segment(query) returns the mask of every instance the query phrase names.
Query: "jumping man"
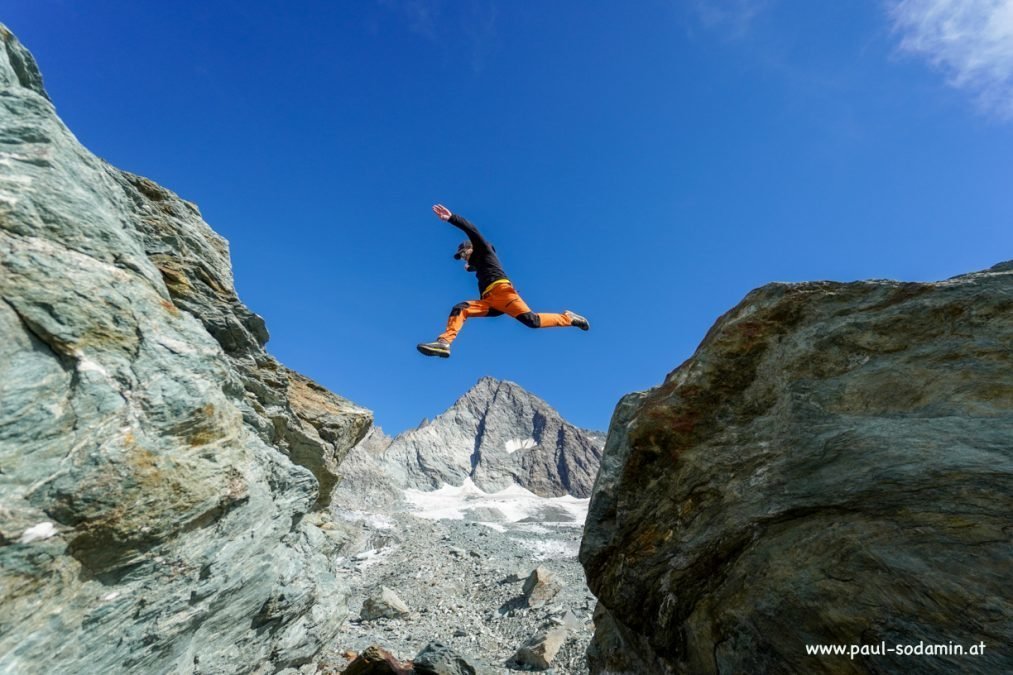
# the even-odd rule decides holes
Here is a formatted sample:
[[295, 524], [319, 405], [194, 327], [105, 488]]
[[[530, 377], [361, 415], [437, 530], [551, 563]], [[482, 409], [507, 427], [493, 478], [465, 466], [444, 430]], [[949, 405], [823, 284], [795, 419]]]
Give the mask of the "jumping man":
[[488, 242], [471, 223], [459, 215], [453, 214], [443, 205], [438, 204], [433, 206], [434, 213], [443, 220], [449, 222], [464, 232], [469, 239], [458, 246], [453, 258], [464, 261], [466, 271], [476, 272], [481, 299], [459, 303], [453, 307], [445, 331], [433, 342], [419, 344], [417, 348], [422, 353], [429, 356], [449, 357], [451, 344], [457, 336], [466, 319], [472, 317], [493, 317], [507, 314], [531, 328], [541, 328], [571, 326], [587, 331], [590, 327], [587, 319], [568, 310], [561, 314], [533, 312], [518, 294], [507, 277], [495, 252], [495, 247]]

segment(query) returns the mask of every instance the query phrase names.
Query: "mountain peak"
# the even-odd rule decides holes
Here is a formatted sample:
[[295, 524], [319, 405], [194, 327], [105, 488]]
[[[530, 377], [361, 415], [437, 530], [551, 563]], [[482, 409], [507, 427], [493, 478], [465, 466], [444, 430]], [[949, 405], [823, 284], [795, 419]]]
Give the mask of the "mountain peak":
[[495, 391], [503, 387], [520, 387], [516, 383], [505, 380], [501, 380], [490, 376], [482, 376], [468, 391], [465, 395], [472, 392], [489, 391]]
[[478, 380], [476, 384], [457, 400], [451, 410], [460, 405], [468, 405], [476, 402], [489, 406], [499, 403], [509, 405], [513, 402], [524, 400], [530, 401], [532, 405], [553, 410], [544, 400], [528, 391], [518, 384], [508, 380], [500, 380], [487, 375]]
[[542, 496], [560, 496], [566, 494], [582, 497], [589, 495], [600, 457], [602, 443], [565, 420], [546, 402], [515, 383], [487, 376], [482, 378], [447, 410], [425, 425], [398, 435], [384, 453], [387, 464], [398, 481], [409, 487], [427, 489], [460, 484], [469, 478], [485, 491], [496, 491], [516, 483]]

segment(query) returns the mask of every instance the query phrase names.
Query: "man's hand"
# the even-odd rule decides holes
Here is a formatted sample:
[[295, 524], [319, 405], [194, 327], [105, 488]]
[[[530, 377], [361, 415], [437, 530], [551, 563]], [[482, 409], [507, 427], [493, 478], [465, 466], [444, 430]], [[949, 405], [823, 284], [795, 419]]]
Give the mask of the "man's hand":
[[432, 207], [435, 214], [441, 219], [448, 222], [452, 215], [451, 211], [441, 204], [437, 204]]

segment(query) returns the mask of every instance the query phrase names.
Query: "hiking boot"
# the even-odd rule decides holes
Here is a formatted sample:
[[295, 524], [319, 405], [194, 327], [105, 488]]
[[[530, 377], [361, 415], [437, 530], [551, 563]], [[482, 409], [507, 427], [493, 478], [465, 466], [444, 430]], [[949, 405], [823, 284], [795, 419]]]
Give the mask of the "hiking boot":
[[421, 343], [417, 345], [418, 351], [427, 356], [438, 356], [444, 358], [449, 358], [450, 354], [450, 344], [440, 339], [429, 343]]
[[586, 318], [571, 311], [567, 310], [563, 313], [571, 320], [571, 325], [585, 331], [589, 330], [589, 323]]

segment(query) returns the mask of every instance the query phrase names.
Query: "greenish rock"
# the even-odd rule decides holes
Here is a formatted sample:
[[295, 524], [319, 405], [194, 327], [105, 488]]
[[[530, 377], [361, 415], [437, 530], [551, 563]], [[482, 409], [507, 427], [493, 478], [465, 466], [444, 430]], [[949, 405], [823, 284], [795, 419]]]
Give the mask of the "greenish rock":
[[148, 180], [113, 168], [84, 149], [57, 116], [32, 57], [5, 27], [0, 28], [0, 372], [0, 671], [24, 673], [167, 672], [232, 673], [280, 669], [305, 664], [335, 634], [347, 614], [348, 587], [333, 561], [346, 536], [324, 511], [342, 458], [369, 430], [371, 414], [281, 365], [263, 350], [268, 337], [263, 320], [243, 305], [235, 293], [227, 243], [203, 221], [197, 207]]
[[[588, 658], [591, 673], [993, 673], [1013, 671], [1013, 604], [1009, 591], [1013, 486], [1013, 261], [937, 283], [867, 282], [772, 284], [756, 290], [716, 322], [694, 354], [653, 390], [626, 396], [616, 408], [589, 508], [580, 555], [590, 587], [599, 600]], [[921, 657], [890, 652], [857, 657], [808, 655], [806, 644], [879, 649], [942, 645], [943, 652]], [[983, 643], [984, 652], [975, 656], [946, 651], [952, 643], [968, 650]]]

